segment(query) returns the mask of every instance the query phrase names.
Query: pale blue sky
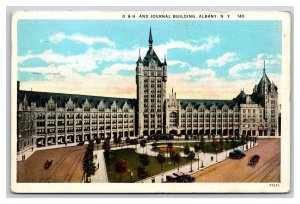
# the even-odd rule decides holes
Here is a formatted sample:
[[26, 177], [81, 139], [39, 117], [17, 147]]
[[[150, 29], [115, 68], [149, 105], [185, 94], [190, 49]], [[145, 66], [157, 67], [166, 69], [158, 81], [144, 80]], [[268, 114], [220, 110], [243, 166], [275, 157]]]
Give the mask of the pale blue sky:
[[[245, 88], [249, 90], [254, 82], [258, 83], [262, 72], [263, 60], [266, 60], [266, 69], [272, 80], [278, 81], [281, 71], [281, 21], [275, 21], [169, 21], [157, 20], [146, 21], [96, 20], [18, 20], [18, 79], [24, 84], [24, 88], [32, 88], [36, 90], [50, 90], [44, 86], [52, 87], [51, 91], [60, 92], [77, 92], [70, 87], [62, 85], [68, 83], [83, 83], [82, 87], [89, 89], [95, 87], [96, 91], [90, 91], [89, 94], [108, 95], [103, 88], [124, 88], [118, 96], [135, 97], [135, 63], [138, 57], [138, 51], [140, 47], [142, 56], [147, 50], [149, 30], [151, 25], [154, 42], [154, 49], [162, 60], [165, 52], [167, 56], [169, 80], [169, 90], [171, 86], [184, 94], [184, 87], [206, 88], [207, 82], [215, 83], [219, 81], [224, 85], [213, 85], [216, 94], [212, 94], [211, 98], [217, 98], [224, 91], [218, 87], [235, 86], [233, 82], [239, 83], [243, 81], [246, 87], [233, 87], [237, 89]], [[205, 93], [200, 91], [188, 98], [200, 97]], [[96, 80], [97, 85], [85, 84], [90, 79]], [[114, 84], [112, 79], [123, 81], [127, 83], [120, 82], [118, 87]], [[179, 79], [183, 83], [177, 83]]]

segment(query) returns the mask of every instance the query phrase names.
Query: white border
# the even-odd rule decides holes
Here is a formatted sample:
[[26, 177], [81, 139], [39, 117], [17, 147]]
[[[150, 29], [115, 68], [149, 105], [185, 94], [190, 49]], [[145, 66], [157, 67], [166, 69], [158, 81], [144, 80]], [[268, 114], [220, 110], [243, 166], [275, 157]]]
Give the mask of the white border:
[[[290, 16], [288, 12], [252, 11], [242, 11], [247, 16], [244, 20], [282, 20], [282, 37], [282, 51], [283, 67], [282, 74], [284, 86], [280, 88], [288, 91], [282, 93], [282, 132], [285, 132], [287, 136], [282, 136], [281, 145], [282, 160], [281, 161], [281, 183], [279, 188], [270, 188], [268, 183], [261, 183], [257, 184], [247, 183], [212, 183], [170, 184], [114, 184], [110, 183], [96, 184], [93, 183], [89, 184], [59, 183], [61, 184], [21, 183], [16, 183], [16, 161], [16, 145], [16, 111], [17, 107], [16, 100], [16, 72], [17, 68], [16, 59], [16, 35], [16, 21], [19, 19], [34, 19], [32, 18], [44, 19], [120, 19], [122, 12], [133, 13], [133, 11], [116, 11], [112, 12], [94, 11], [58, 11], [36, 12], [27, 12], [22, 11], [14, 13], [12, 21], [12, 52], [11, 99], [11, 177], [11, 188], [13, 192], [26, 193], [31, 192], [40, 193], [44, 192], [69, 193], [195, 193], [232, 192], [236, 193], [249, 192], [254, 193], [271, 192], [275, 193], [284, 192], [288, 192], [290, 188], [290, 38]], [[171, 14], [188, 13], [187, 11], [162, 11]], [[160, 11], [136, 11], [138, 14], [143, 13], [159, 13]], [[233, 17], [242, 12], [240, 11], [233, 11], [229, 12]], [[213, 11], [200, 11], [201, 14], [213, 14]], [[243, 20], [237, 18], [232, 18], [228, 20]], [[189, 11], [189, 13], [193, 12], [199, 13], [199, 11]]]

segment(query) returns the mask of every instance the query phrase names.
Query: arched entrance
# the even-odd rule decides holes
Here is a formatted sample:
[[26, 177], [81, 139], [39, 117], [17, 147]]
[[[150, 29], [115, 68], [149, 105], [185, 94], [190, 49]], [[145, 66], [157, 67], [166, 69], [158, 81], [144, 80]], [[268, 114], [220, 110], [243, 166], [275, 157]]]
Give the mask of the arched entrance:
[[63, 136], [59, 136], [57, 140], [58, 140], [57, 143], [60, 144], [64, 144], [65, 142], [65, 137]]
[[73, 143], [74, 141], [74, 136], [73, 135], [69, 135], [68, 137], [67, 135], [67, 142], [69, 143]]
[[82, 135], [77, 135], [76, 138], [76, 142], [82, 142], [83, 140], [82, 139]]
[[45, 138], [37, 138], [37, 147], [41, 147], [45, 146]]
[[55, 137], [50, 137], [46, 140], [48, 140], [47, 144], [50, 145], [55, 145]]
[[273, 128], [270, 133], [270, 136], [275, 136], [275, 130]]
[[173, 129], [174, 130], [170, 130], [169, 133], [175, 135], [177, 135], [177, 130]]
[[90, 139], [90, 134], [85, 134], [84, 136], [84, 140], [87, 141], [91, 140]]

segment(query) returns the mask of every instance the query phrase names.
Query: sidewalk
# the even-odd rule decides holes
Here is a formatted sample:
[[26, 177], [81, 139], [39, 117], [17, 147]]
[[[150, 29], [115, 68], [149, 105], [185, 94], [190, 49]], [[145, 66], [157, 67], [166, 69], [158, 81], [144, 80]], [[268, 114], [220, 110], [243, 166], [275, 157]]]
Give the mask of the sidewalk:
[[103, 152], [105, 152], [102, 150], [98, 150], [94, 151], [94, 161], [96, 165], [97, 168], [99, 163], [99, 168], [96, 170], [95, 175], [92, 175], [91, 180], [92, 183], [101, 183], [108, 182], [107, 172], [106, 169], [105, 160]]

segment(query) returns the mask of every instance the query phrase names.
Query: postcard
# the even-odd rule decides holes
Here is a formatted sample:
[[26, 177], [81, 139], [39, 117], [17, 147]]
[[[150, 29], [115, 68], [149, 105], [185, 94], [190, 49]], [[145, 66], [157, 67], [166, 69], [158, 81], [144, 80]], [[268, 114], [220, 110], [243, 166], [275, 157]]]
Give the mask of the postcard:
[[112, 11], [17, 11], [12, 13], [11, 94], [11, 191], [17, 193], [285, 193], [290, 191], [290, 81], [291, 17], [289, 12], [277, 11], [244, 11], [160, 10], [144, 11], [134, 10]]

